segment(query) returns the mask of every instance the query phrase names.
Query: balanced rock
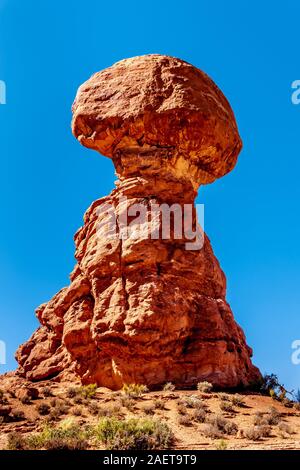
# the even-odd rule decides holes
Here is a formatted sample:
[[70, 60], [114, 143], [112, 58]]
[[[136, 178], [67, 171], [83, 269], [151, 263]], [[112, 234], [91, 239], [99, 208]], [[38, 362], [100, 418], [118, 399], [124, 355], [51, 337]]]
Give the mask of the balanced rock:
[[84, 146], [94, 149], [113, 160], [118, 178], [116, 187], [109, 196], [95, 201], [85, 214], [83, 227], [75, 234], [77, 264], [71, 276], [71, 284], [36, 310], [41, 325], [30, 340], [19, 348], [16, 356], [19, 363], [18, 373], [32, 381], [76, 375], [84, 384], [93, 383], [118, 390], [125, 383], [142, 383], [154, 388], [170, 381], [185, 389], [205, 379], [222, 388], [246, 387], [260, 378], [260, 372], [251, 363], [252, 350], [247, 346], [243, 331], [236, 323], [226, 299], [226, 280], [207, 238], [199, 226], [194, 202], [200, 185], [210, 183], [232, 170], [242, 145], [232, 110], [223, 94], [206, 74], [182, 60], [160, 55], [148, 55], [124, 60], [94, 75], [79, 88], [73, 107], [73, 133]]

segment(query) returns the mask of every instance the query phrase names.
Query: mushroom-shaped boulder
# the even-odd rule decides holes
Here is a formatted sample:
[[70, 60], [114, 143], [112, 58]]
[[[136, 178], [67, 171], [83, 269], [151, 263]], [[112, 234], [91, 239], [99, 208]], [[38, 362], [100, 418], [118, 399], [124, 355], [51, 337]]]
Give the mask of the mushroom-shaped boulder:
[[152, 54], [123, 60], [104, 70], [95, 74], [79, 88], [73, 107], [73, 120], [72, 125], [73, 133], [84, 146], [94, 149], [114, 160], [119, 151], [127, 152], [134, 149], [142, 154], [150, 148], [168, 148], [168, 155], [172, 154], [184, 161], [185, 170], [193, 179], [194, 186], [210, 183], [232, 170], [242, 145], [233, 112], [226, 98], [216, 85], [205, 73], [183, 60], [158, 54]]

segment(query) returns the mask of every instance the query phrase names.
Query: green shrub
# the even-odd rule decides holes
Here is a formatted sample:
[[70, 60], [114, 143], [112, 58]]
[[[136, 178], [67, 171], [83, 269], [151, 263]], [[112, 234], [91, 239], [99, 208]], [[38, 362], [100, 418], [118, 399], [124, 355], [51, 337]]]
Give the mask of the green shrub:
[[97, 389], [97, 384], [88, 384], [90, 385], [86, 385], [79, 387], [78, 392], [78, 394], [82, 396], [85, 399], [90, 399], [95, 397]]
[[221, 439], [216, 445], [216, 450], [222, 450], [222, 451], [227, 449], [228, 445], [224, 439]]
[[173, 439], [173, 434], [169, 427], [164, 423], [150, 419], [132, 419], [124, 421], [114, 418], [103, 418], [99, 423], [96, 429], [96, 436], [105, 445], [108, 450], [145, 450], [164, 449], [169, 447]]
[[279, 380], [276, 374], [265, 374], [262, 379], [260, 388], [261, 392], [268, 395], [269, 393], [270, 395], [270, 390], [273, 390], [275, 393], [276, 395], [276, 391], [280, 386]]
[[182, 397], [180, 401], [182, 404], [189, 408], [200, 409], [204, 407], [204, 404], [202, 400], [196, 395], [192, 395], [190, 396]]
[[34, 450], [35, 449], [40, 449], [44, 448], [48, 450], [81, 450], [88, 447], [88, 431], [84, 429], [73, 421], [68, 419], [59, 424], [61, 425], [56, 427], [50, 426], [45, 426], [41, 432], [32, 435], [27, 438], [27, 448]]
[[172, 382], [168, 382], [164, 385], [163, 390], [163, 391], [168, 392], [170, 392], [175, 391], [176, 387], [175, 386]]
[[145, 393], [149, 391], [148, 390], [147, 386], [140, 384], [124, 384], [122, 390], [122, 391], [124, 394], [125, 395], [132, 398], [137, 398], [141, 396]]
[[220, 405], [220, 409], [225, 412], [233, 412], [233, 406], [231, 402], [227, 401], [221, 401]]
[[212, 391], [213, 387], [214, 386], [210, 383], [206, 381], [202, 381], [204, 382], [199, 382], [197, 385], [197, 390], [200, 392], [204, 393], [208, 393]]

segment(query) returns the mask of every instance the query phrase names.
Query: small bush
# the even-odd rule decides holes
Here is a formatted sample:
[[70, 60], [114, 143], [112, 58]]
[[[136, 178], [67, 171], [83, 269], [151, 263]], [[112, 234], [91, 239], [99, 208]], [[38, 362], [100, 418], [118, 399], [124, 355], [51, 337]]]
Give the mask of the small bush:
[[271, 432], [272, 430], [271, 426], [267, 425], [266, 425], [257, 426], [262, 438], [263, 437], [266, 438], [271, 436]]
[[50, 387], [44, 387], [43, 390], [43, 396], [49, 398], [47, 397], [52, 397], [53, 395], [52, 391]]
[[204, 408], [204, 404], [202, 400], [196, 395], [192, 395], [190, 396], [182, 397], [180, 401], [182, 404], [189, 408], [200, 409]]
[[238, 427], [235, 423], [228, 420], [223, 417], [224, 416], [218, 415], [214, 415], [208, 419], [209, 423], [215, 427], [223, 434], [233, 435], [237, 433], [238, 429]]
[[276, 408], [272, 407], [271, 407], [268, 412], [265, 416], [267, 419], [269, 425], [277, 425], [281, 420], [281, 413], [276, 410]]
[[263, 412], [258, 412], [254, 415], [253, 420], [254, 425], [263, 425], [261, 426], [267, 425], [269, 424], [268, 420], [265, 416], [265, 413]]
[[31, 399], [28, 395], [24, 395], [20, 400], [22, 404], [31, 404]]
[[186, 426], [190, 426], [191, 424], [191, 420], [190, 416], [186, 415], [179, 415], [178, 418], [178, 424], [181, 425]]
[[83, 396], [77, 395], [73, 398], [73, 404], [78, 404], [76, 405], [83, 404], [84, 401], [82, 397]]
[[222, 450], [222, 451], [227, 449], [228, 445], [224, 439], [221, 439], [216, 445], [216, 447], [215, 445], [216, 450]]
[[177, 409], [178, 413], [182, 415], [186, 415], [187, 413], [187, 408], [185, 404], [179, 402], [177, 405]]
[[135, 407], [136, 402], [134, 401], [136, 400], [126, 395], [120, 397], [120, 402], [122, 406], [126, 408], [130, 411], [133, 411]]
[[255, 415], [253, 419], [254, 425], [262, 426], [269, 425], [277, 425], [281, 420], [281, 414], [273, 407], [272, 407], [266, 412], [257, 412]]
[[250, 440], [257, 441], [264, 437], [264, 431], [263, 426], [252, 426], [244, 430], [243, 431], [243, 436], [248, 439]]
[[75, 406], [72, 410], [72, 414], [75, 416], [82, 416], [83, 414], [83, 408], [80, 406]]
[[38, 413], [43, 416], [46, 415], [48, 415], [50, 412], [50, 407], [49, 405], [45, 403], [42, 403], [38, 405], [36, 409], [37, 409]]
[[123, 393], [127, 396], [133, 398], [137, 398], [141, 396], [145, 393], [149, 391], [148, 390], [147, 386], [140, 384], [124, 384], [122, 390]]
[[220, 409], [225, 412], [232, 412], [234, 411], [232, 403], [228, 401], [221, 401], [220, 405]]
[[294, 432], [292, 428], [289, 424], [282, 422], [281, 422], [278, 427], [279, 431], [280, 431], [280, 435], [283, 437], [292, 435]]
[[222, 392], [218, 394], [218, 397], [221, 401], [225, 401], [230, 402], [231, 400], [231, 395]]
[[265, 374], [262, 380], [261, 386], [260, 388], [261, 392], [266, 394], [270, 394], [270, 390], [273, 390], [275, 393], [276, 395], [276, 391], [280, 386], [279, 380], [276, 374]]
[[143, 412], [148, 415], [153, 415], [155, 412], [155, 406], [152, 404], [146, 404], [142, 409]]
[[78, 393], [78, 389], [74, 387], [70, 387], [69, 389], [68, 387], [67, 393], [67, 397], [70, 398], [74, 398]]
[[24, 450], [26, 447], [26, 441], [21, 433], [17, 432], [12, 432], [8, 434], [7, 439], [7, 449], [10, 450]]
[[193, 420], [198, 422], [200, 423], [204, 423], [206, 419], [206, 413], [204, 409], [196, 409], [193, 411], [192, 418]]
[[56, 421], [61, 417], [61, 413], [55, 408], [51, 410], [48, 416], [48, 422], [55, 421]]
[[165, 410], [166, 408], [165, 409], [165, 404], [164, 400], [160, 399], [157, 400], [156, 399], [154, 403], [155, 409], [161, 410]]
[[203, 427], [202, 432], [205, 437], [207, 437], [213, 439], [217, 439], [221, 437], [222, 437], [222, 433], [215, 425], [211, 424], [207, 424]]
[[204, 382], [199, 382], [197, 385], [197, 390], [202, 393], [208, 393], [212, 391], [213, 387], [214, 386], [210, 383], [206, 381], [202, 381]]
[[99, 407], [98, 415], [100, 418], [103, 417], [110, 417], [115, 416], [120, 414], [120, 409], [118, 405], [110, 405], [106, 407], [103, 406]]
[[93, 415], [98, 415], [99, 411], [99, 407], [97, 403], [93, 402], [91, 402], [88, 406], [88, 411]]
[[224, 430], [225, 434], [230, 435], [236, 435], [238, 431], [238, 427], [236, 423], [229, 421], [225, 424]]
[[245, 406], [245, 404], [244, 400], [242, 396], [238, 394], [234, 394], [231, 398], [231, 403], [234, 405], [232, 406], [241, 407]]
[[96, 432], [98, 439], [106, 445], [107, 450], [147, 450], [164, 449], [169, 447], [173, 440], [173, 434], [169, 427], [164, 423], [150, 419], [132, 419], [125, 421], [119, 420], [115, 418], [103, 418], [99, 423]]
[[168, 382], [164, 385], [163, 390], [165, 392], [171, 392], [175, 391], [176, 388], [174, 384], [170, 382]]
[[78, 388], [78, 394], [82, 396], [85, 399], [90, 399], [95, 397], [97, 389], [97, 384], [91, 384], [83, 386], [82, 386]]
[[67, 414], [69, 412], [70, 408], [71, 407], [62, 401], [56, 401], [55, 408], [58, 414], [59, 413], [61, 415]]
[[87, 448], [88, 444], [88, 432], [80, 426], [76, 424], [71, 420], [65, 420], [59, 427], [46, 426], [43, 431], [30, 436], [27, 440], [27, 447], [30, 449], [39, 449], [44, 448], [48, 450], [82, 450]]

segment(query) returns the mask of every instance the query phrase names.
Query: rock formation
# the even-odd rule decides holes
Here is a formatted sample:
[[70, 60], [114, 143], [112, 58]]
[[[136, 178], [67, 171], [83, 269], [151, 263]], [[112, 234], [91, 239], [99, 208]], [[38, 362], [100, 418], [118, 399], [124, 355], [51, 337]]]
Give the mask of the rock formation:
[[[203, 245], [202, 249], [187, 249], [188, 236], [184, 233], [179, 237], [172, 225], [169, 238], [161, 236], [162, 215], [153, 216], [153, 206], [162, 204], [179, 207], [179, 218], [184, 223], [185, 209], [189, 207], [193, 231], [197, 225], [194, 202], [200, 185], [210, 183], [232, 170], [242, 145], [233, 113], [225, 97], [207, 75], [182, 60], [159, 55], [149, 55], [123, 60], [94, 75], [79, 88], [73, 107], [73, 133], [84, 146], [94, 149], [113, 160], [118, 178], [116, 187], [109, 196], [95, 201], [85, 214], [83, 227], [75, 234], [77, 264], [71, 276], [71, 284], [36, 310], [41, 325], [29, 341], [18, 349], [19, 374], [32, 381], [64, 377], [66, 373], [76, 373], [83, 383], [92, 383], [118, 390], [125, 383], [142, 383], [154, 388], [170, 380], [179, 387], [188, 388], [205, 379], [222, 388], [246, 386], [260, 377], [259, 370], [251, 364], [252, 351], [246, 344], [244, 333], [235, 322], [230, 307], [225, 299], [226, 281], [206, 235], [202, 235]], [[126, 215], [131, 231], [127, 233], [120, 221]], [[136, 217], [136, 207], [144, 208], [144, 219]], [[157, 237], [149, 237], [155, 229]]]

